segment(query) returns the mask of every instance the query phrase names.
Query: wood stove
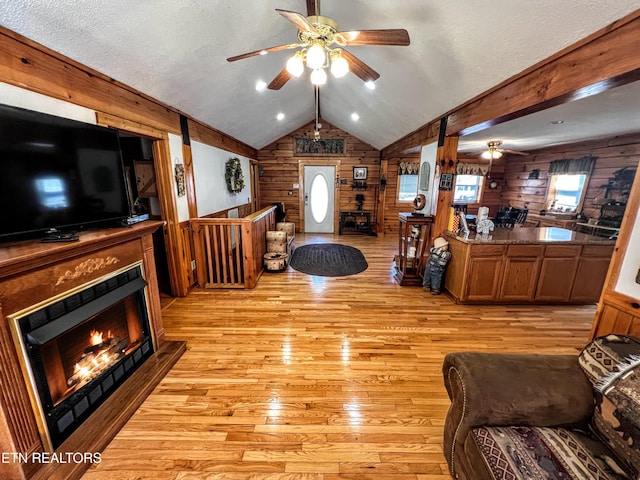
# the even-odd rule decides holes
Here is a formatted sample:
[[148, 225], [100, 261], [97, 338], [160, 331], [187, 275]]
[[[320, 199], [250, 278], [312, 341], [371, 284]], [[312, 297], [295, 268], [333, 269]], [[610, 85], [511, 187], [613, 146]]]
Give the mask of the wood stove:
[[55, 449], [123, 382], [154, 352], [145, 291], [146, 284], [140, 264], [121, 269], [71, 291], [61, 298], [56, 298], [48, 303], [31, 308], [10, 317], [14, 340], [22, 357], [23, 368], [30, 381], [31, 400], [35, 411], [40, 414], [39, 423], [44, 445]]

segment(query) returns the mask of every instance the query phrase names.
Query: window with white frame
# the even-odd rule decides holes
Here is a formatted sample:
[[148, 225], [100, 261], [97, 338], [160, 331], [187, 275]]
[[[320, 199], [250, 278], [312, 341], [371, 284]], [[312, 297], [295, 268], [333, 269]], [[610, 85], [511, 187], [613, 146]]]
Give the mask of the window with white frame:
[[418, 174], [406, 174], [404, 175], [399, 175], [398, 184], [398, 201], [403, 202], [412, 202], [417, 195], [418, 189]]
[[459, 203], [463, 204], [470, 203], [480, 203], [485, 176], [481, 175], [464, 175], [456, 175], [454, 191], [454, 203]]
[[578, 159], [564, 159], [551, 162], [548, 173], [548, 184], [545, 207], [549, 210], [556, 211], [577, 212], [581, 211], [588, 183], [589, 177], [593, 169], [596, 158], [591, 156], [586, 156]]
[[587, 176], [586, 174], [554, 174], [549, 176], [549, 186], [547, 194], [546, 208], [549, 210], [574, 212], [579, 210], [582, 204], [584, 195]]

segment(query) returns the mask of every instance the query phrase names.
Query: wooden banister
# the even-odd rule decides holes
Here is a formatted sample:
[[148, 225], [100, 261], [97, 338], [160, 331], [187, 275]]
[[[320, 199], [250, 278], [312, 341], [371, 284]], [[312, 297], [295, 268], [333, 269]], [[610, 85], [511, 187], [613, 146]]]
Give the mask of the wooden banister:
[[263, 270], [263, 257], [266, 252], [266, 232], [275, 228], [275, 206], [270, 206], [243, 218], [202, 218], [190, 219], [195, 255], [197, 274], [196, 278], [199, 286], [205, 288], [254, 288]]

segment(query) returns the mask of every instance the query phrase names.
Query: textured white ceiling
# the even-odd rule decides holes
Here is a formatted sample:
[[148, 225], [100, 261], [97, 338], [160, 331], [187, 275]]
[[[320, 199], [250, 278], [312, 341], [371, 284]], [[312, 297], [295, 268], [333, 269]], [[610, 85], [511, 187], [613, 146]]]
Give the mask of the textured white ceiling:
[[[295, 27], [275, 12], [275, 8], [307, 13], [305, 0], [112, 0], [107, 2], [94, 0], [0, 0], [0, 24], [158, 99], [254, 147], [259, 149], [315, 118], [314, 97], [307, 75], [290, 81], [279, 91], [255, 91], [256, 80], [270, 82], [283, 67], [291, 52], [284, 51], [228, 63], [225, 58], [258, 49], [297, 41]], [[394, 28], [407, 28], [412, 41], [409, 47], [369, 46], [348, 49], [381, 74], [375, 91], [369, 91], [355, 75], [330, 80], [321, 89], [321, 112], [324, 119], [378, 148], [385, 147], [461, 103], [638, 8], [638, 0], [453, 0], [449, 1], [433, 0], [323, 0], [319, 12], [336, 20], [342, 30]], [[358, 112], [360, 121], [352, 122], [351, 112]], [[286, 114], [283, 122], [274, 119], [279, 112]]]

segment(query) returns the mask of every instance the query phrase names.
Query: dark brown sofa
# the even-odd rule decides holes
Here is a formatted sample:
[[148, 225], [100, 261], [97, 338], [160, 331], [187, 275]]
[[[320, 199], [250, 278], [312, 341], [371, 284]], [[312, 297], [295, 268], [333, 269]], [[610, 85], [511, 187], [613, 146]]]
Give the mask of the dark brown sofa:
[[[607, 340], [597, 339], [579, 355], [498, 354], [467, 352], [453, 353], [446, 356], [443, 366], [444, 383], [452, 403], [444, 426], [444, 453], [453, 477], [463, 480], [539, 478], [588, 479], [637, 479], [637, 461], [640, 456], [640, 423], [635, 423], [640, 415], [637, 405], [631, 407], [632, 426], [621, 432], [619, 422], [614, 417], [628, 402], [616, 409], [608, 409], [608, 398], [595, 387], [616, 372], [619, 365], [633, 353], [640, 354], [640, 342], [632, 337], [612, 336]], [[607, 438], [606, 414], [613, 419], [611, 438]]]

